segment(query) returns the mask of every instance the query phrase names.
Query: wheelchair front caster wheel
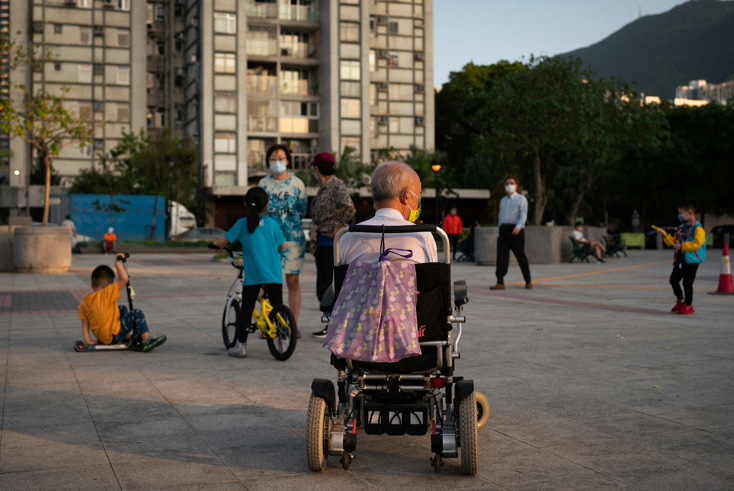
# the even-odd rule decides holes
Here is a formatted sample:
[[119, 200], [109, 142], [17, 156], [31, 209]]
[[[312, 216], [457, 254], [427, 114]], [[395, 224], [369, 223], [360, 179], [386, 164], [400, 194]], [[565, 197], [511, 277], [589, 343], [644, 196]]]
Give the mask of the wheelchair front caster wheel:
[[431, 464], [434, 468], [436, 474], [440, 473], [442, 465], [442, 458], [440, 455], [436, 454], [436, 456], [431, 458]]
[[353, 455], [349, 452], [344, 450], [342, 458], [340, 460], [343, 466], [344, 471], [345, 470], [349, 470], [348, 469], [353, 459]]

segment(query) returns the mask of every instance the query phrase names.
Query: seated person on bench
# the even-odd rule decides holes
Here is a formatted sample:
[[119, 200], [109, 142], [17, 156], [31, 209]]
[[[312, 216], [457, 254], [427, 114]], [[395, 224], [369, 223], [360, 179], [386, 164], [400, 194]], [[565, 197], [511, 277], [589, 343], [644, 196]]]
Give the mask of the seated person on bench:
[[597, 262], [602, 263], [606, 262], [602, 258], [602, 254], [606, 253], [606, 249], [599, 241], [595, 240], [586, 240], [583, 236], [583, 224], [580, 222], [576, 222], [574, 230], [572, 233], [574, 240], [579, 244], [588, 244], [591, 251], [595, 254], [597, 258]]
[[[135, 309], [129, 312], [126, 306], [118, 306], [117, 301], [120, 297], [120, 290], [126, 287], [128, 276], [119, 258], [125, 258], [120, 254], [115, 258], [115, 264], [118, 274], [119, 280], [115, 282], [115, 276], [113, 271], [109, 266], [103, 265], [98, 266], [92, 273], [92, 281], [91, 285], [94, 292], [85, 296], [82, 300], [78, 310], [82, 325], [84, 343], [88, 345], [102, 344], [107, 345], [124, 343], [130, 336], [134, 322], [143, 341], [143, 351], [149, 351], [165, 342], [166, 336], [154, 338], [150, 336], [148, 327], [143, 313], [140, 309]], [[90, 339], [89, 330], [95, 335], [96, 340]]]
[[[378, 166], [372, 175], [371, 188], [376, 211], [374, 218], [361, 222], [360, 225], [377, 226], [399, 226], [414, 225], [420, 213], [421, 182], [415, 171], [405, 163], [394, 161], [388, 161]], [[388, 259], [413, 263], [438, 262], [436, 242], [430, 232], [395, 234], [385, 235], [385, 249], [392, 248], [407, 249], [413, 252], [412, 258], [407, 259], [392, 255]], [[381, 234], [348, 233], [339, 242], [340, 264], [349, 264], [356, 261], [378, 262], [380, 254]]]

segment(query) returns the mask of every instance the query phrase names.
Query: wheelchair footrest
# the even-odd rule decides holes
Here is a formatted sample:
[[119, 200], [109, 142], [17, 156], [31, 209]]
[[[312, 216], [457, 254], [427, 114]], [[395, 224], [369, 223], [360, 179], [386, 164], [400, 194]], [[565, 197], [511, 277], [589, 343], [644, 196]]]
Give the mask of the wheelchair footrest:
[[389, 435], [403, 435], [406, 433], [410, 435], [426, 435], [428, 428], [428, 404], [393, 404], [365, 403], [365, 409], [364, 428], [366, 434], [377, 435], [381, 435], [385, 433]]

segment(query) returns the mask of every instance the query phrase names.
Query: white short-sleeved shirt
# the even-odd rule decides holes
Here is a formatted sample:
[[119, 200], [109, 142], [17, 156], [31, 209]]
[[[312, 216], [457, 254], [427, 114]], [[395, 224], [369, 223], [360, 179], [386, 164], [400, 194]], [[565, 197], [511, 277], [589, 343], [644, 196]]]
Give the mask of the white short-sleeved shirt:
[[[385, 248], [392, 248], [407, 249], [413, 252], [412, 258], [407, 259], [392, 255], [388, 256], [388, 260], [408, 262], [417, 264], [438, 261], [436, 243], [431, 233], [422, 232], [420, 233], [393, 234], [385, 235]], [[339, 250], [340, 264], [349, 264], [356, 261], [377, 262], [380, 255], [381, 234], [356, 233], [352, 232], [344, 234], [339, 243]], [[416, 225], [406, 220], [399, 211], [391, 208], [382, 208], [376, 212], [375, 217], [358, 224], [373, 226], [410, 226]]]
[[583, 233], [576, 230], [573, 230], [572, 235], [577, 242], [582, 242], [584, 238], [583, 237]]

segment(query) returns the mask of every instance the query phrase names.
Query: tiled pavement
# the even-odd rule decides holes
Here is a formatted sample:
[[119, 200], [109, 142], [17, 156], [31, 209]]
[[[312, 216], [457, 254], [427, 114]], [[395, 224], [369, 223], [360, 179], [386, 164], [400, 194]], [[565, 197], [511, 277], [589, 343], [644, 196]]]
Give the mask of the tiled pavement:
[[[82, 336], [75, 310], [79, 298], [89, 290], [89, 275], [98, 262], [112, 263], [112, 257], [76, 256], [72, 273], [58, 276], [0, 274], [0, 489], [419, 489], [441, 487], [447, 489], [734, 489], [734, 298], [705, 295], [717, 285], [720, 257], [715, 250], [698, 273], [694, 316], [670, 315], [669, 254], [646, 250], [601, 266], [582, 264], [533, 267], [535, 290], [510, 285], [504, 293], [488, 292], [494, 268], [454, 265], [454, 279], [467, 279], [471, 301], [465, 312], [469, 320], [462, 341], [458, 373], [475, 380], [476, 387], [488, 397], [492, 410], [489, 424], [480, 434], [480, 475], [471, 479], [461, 475], [459, 463], [451, 458], [439, 476], [429, 467], [430, 445], [427, 437], [369, 437], [359, 433], [356, 461], [346, 473], [333, 457], [324, 473], [310, 474], [305, 464], [303, 435], [310, 383], [314, 377], [333, 378], [327, 352], [308, 333], [320, 328], [313, 291], [314, 263], [308, 257], [302, 279], [304, 302], [300, 326], [304, 334], [291, 361], [275, 362], [262, 341], [251, 339], [248, 360], [226, 357], [219, 330], [223, 304], [235, 273], [228, 264], [210, 262], [210, 255], [134, 256], [129, 263], [139, 307], [146, 312], [152, 332], [169, 335], [169, 342], [150, 353], [74, 353], [71, 345]], [[512, 268], [508, 281], [521, 279], [517, 268]]]

